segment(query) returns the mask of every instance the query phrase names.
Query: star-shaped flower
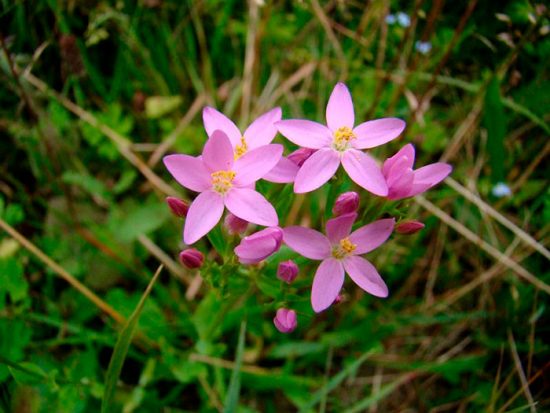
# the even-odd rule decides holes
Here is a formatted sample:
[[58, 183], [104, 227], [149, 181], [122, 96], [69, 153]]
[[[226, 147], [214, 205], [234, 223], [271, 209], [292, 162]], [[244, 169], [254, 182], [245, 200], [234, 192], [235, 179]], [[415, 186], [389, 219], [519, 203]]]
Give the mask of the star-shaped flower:
[[274, 123], [280, 133], [294, 143], [305, 148], [317, 149], [317, 151], [306, 160], [296, 176], [293, 190], [297, 193], [309, 192], [318, 188], [328, 181], [336, 172], [341, 163], [352, 180], [365, 189], [379, 196], [386, 196], [388, 192], [387, 186], [379, 167], [371, 157], [361, 150], [379, 146], [397, 137], [404, 130], [405, 122], [396, 118], [386, 118], [365, 122], [354, 127], [355, 118], [353, 102], [348, 88], [342, 83], [337, 83], [329, 99], [326, 109], [326, 126], [316, 122], [298, 119], [284, 120]]
[[278, 222], [277, 213], [273, 207], [262, 195], [250, 187], [274, 167], [281, 157], [283, 149], [282, 145], [274, 144], [265, 145], [252, 150], [235, 160], [233, 148], [227, 135], [221, 131], [214, 131], [203, 148], [202, 156], [197, 157], [181, 154], [165, 156], [163, 160], [166, 167], [175, 179], [183, 186], [193, 191], [200, 193], [191, 204], [187, 215], [184, 230], [184, 243], [192, 244], [208, 233], [219, 221], [226, 206], [231, 213], [242, 219], [259, 225], [270, 226], [276, 226]]

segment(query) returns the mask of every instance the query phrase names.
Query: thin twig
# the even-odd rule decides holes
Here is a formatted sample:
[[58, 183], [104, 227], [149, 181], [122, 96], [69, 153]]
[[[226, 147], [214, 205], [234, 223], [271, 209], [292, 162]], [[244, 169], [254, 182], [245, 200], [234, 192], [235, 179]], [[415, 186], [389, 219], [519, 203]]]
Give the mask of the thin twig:
[[118, 324], [124, 324], [126, 321], [125, 317], [123, 316], [114, 309], [63, 268], [44, 253], [30, 241], [2, 219], [0, 217], [0, 227], [5, 231], [25, 248], [51, 269], [59, 276], [65, 280], [101, 310], [113, 318]]
[[477, 235], [461, 223], [427, 200], [422, 196], [417, 196], [415, 199], [416, 202], [442, 220], [448, 225], [454, 229], [467, 239], [489, 254], [495, 259], [501, 262], [523, 279], [532, 284], [537, 288], [542, 290], [548, 294], [550, 294], [550, 286], [540, 280], [531, 273]]

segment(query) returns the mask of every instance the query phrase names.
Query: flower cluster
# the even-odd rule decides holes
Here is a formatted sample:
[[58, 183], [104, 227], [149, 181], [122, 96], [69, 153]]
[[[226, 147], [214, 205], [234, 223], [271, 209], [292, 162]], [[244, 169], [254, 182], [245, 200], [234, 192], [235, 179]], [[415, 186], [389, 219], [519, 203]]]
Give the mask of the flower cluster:
[[[209, 106], [203, 110], [203, 121], [208, 138], [200, 156], [178, 154], [166, 156], [163, 161], [167, 169], [182, 186], [198, 194], [190, 205], [171, 197], [167, 201], [175, 215], [185, 218], [183, 240], [186, 245], [194, 244], [211, 231], [220, 221], [225, 209], [229, 211], [224, 221], [228, 233], [234, 236], [245, 233], [251, 223], [267, 228], [243, 237], [233, 250], [238, 260], [243, 265], [255, 265], [272, 255], [284, 244], [305, 258], [321, 261], [313, 278], [311, 300], [313, 311], [321, 312], [339, 300], [346, 273], [363, 290], [377, 297], [387, 297], [388, 289], [375, 267], [363, 256], [382, 245], [394, 231], [403, 234], [411, 234], [423, 229], [423, 224], [417, 221], [403, 221], [396, 225], [394, 217], [384, 218], [351, 230], [359, 217], [360, 194], [356, 192], [344, 192], [336, 200], [332, 209], [333, 217], [326, 222], [325, 235], [313, 229], [299, 226], [280, 227], [278, 213], [272, 205], [255, 187], [260, 178], [274, 183], [293, 184], [294, 193], [306, 193], [316, 190], [331, 180], [341, 165], [347, 176], [361, 188], [388, 201], [400, 200], [422, 193], [445, 179], [451, 172], [450, 164], [436, 163], [414, 170], [415, 148], [409, 143], [380, 166], [365, 150], [385, 144], [399, 136], [405, 128], [405, 122], [396, 118], [386, 118], [369, 121], [356, 125], [353, 102], [348, 88], [342, 83], [337, 83], [326, 106], [326, 125], [303, 119], [282, 119], [281, 108], [272, 109], [258, 118], [243, 132], [225, 115]], [[295, 310], [280, 307], [273, 322], [278, 330], [286, 334], [297, 326]], [[297, 276], [300, 268], [291, 260], [279, 263], [277, 278], [290, 285]], [[189, 248], [180, 254], [180, 261], [190, 269], [202, 266], [203, 256], [197, 249]], [[282, 145], [271, 143], [278, 132], [300, 148], [284, 157]]]

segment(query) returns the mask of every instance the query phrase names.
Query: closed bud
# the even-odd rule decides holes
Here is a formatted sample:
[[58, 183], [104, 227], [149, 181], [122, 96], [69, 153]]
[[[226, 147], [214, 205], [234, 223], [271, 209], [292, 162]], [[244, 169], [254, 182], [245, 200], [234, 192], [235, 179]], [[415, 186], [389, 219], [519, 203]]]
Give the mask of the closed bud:
[[248, 226], [248, 221], [242, 219], [229, 212], [224, 221], [225, 226], [230, 234], [237, 234], [245, 232]]
[[356, 212], [359, 206], [359, 196], [356, 192], [350, 191], [352, 192], [341, 193], [343, 194], [339, 195], [334, 204], [332, 212], [335, 217], [349, 213]]
[[277, 271], [277, 277], [281, 280], [289, 284], [293, 282], [297, 276], [299, 270], [297, 265], [293, 260], [289, 260], [284, 262], [279, 263]]
[[418, 232], [426, 226], [421, 222], [413, 220], [406, 220], [408, 221], [403, 221], [399, 223], [395, 226], [395, 231], [400, 234], [408, 235], [413, 234]]
[[167, 203], [172, 212], [175, 216], [183, 218], [186, 217], [189, 209], [189, 207], [187, 203], [180, 199], [175, 197], [167, 197], [166, 200]]
[[278, 227], [270, 227], [243, 238], [238, 246], [233, 250], [238, 257], [240, 262], [244, 264], [255, 264], [267, 258], [274, 253], [278, 251], [282, 243], [283, 235], [283, 231]]
[[290, 310], [285, 308], [281, 308], [277, 310], [276, 315], [273, 320], [275, 327], [282, 333], [286, 334], [292, 332], [297, 326], [297, 318], [295, 310]]
[[301, 148], [289, 154], [287, 157], [290, 160], [298, 166], [301, 167], [306, 160], [314, 153], [317, 151], [315, 149], [305, 148]]
[[199, 251], [193, 248], [189, 248], [180, 252], [179, 257], [181, 263], [185, 266], [190, 269], [200, 268], [203, 264], [204, 260], [204, 255]]

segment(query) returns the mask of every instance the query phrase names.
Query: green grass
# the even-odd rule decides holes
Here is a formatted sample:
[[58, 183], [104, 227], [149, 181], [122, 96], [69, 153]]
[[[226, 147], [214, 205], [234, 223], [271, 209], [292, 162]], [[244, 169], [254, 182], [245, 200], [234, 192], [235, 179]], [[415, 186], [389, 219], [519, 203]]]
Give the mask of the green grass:
[[[410, 28], [386, 24], [384, 2], [265, 2], [254, 20], [253, 3], [230, 1], [102, 1], [89, 3], [52, 1], [0, 2], [0, 283], [0, 412], [97, 412], [107, 402], [112, 412], [276, 412], [283, 411], [360, 412], [445, 411], [486, 412], [546, 411], [550, 405], [544, 386], [548, 371], [548, 242], [550, 210], [547, 169], [550, 102], [548, 14], [527, 1], [479, 2], [460, 26], [468, 4], [429, 2], [388, 2], [390, 12], [405, 11], [413, 19]], [[218, 228], [196, 245], [208, 256], [200, 276], [178, 264], [182, 221], [170, 215], [164, 196], [194, 197], [176, 184], [159, 161], [161, 154], [179, 152], [199, 154], [206, 138], [199, 110], [213, 104], [243, 127], [261, 113], [279, 104], [285, 118], [303, 117], [323, 122], [326, 102], [336, 81], [345, 81], [354, 96], [356, 119], [396, 116], [408, 121], [403, 137], [371, 152], [382, 160], [410, 141], [417, 147], [417, 166], [443, 159], [453, 165], [453, 181], [427, 192], [425, 200], [409, 201], [384, 212], [380, 200], [362, 192], [365, 224], [385, 213], [423, 220], [427, 229], [411, 237], [394, 234], [388, 244], [369, 255], [390, 288], [390, 297], [381, 301], [346, 282], [343, 302], [318, 316], [312, 313], [309, 296], [315, 264], [284, 247], [259, 268], [238, 266], [231, 251], [238, 242]], [[259, 182], [258, 187], [276, 206], [283, 225], [302, 223], [322, 228], [337, 193], [356, 188], [345, 177], [338, 177], [331, 186], [303, 197], [294, 195], [290, 187]], [[297, 311], [299, 326], [291, 335], [279, 334], [271, 323], [276, 309], [287, 302]], [[295, 258], [301, 273], [293, 285], [284, 287], [275, 276], [278, 261]], [[139, 301], [160, 261], [166, 268], [145, 301]], [[495, 183], [504, 181], [514, 196], [498, 198], [491, 193]], [[425, 56], [414, 50], [415, 40], [430, 40], [433, 49]], [[122, 328], [126, 319], [136, 323], [134, 341]], [[108, 366], [113, 353], [120, 355], [119, 374]], [[279, 136], [287, 152], [295, 148]], [[126, 337], [126, 346], [117, 345], [117, 337]], [[139, 302], [140, 317], [131, 317]], [[247, 55], [247, 37], [254, 41]]]

